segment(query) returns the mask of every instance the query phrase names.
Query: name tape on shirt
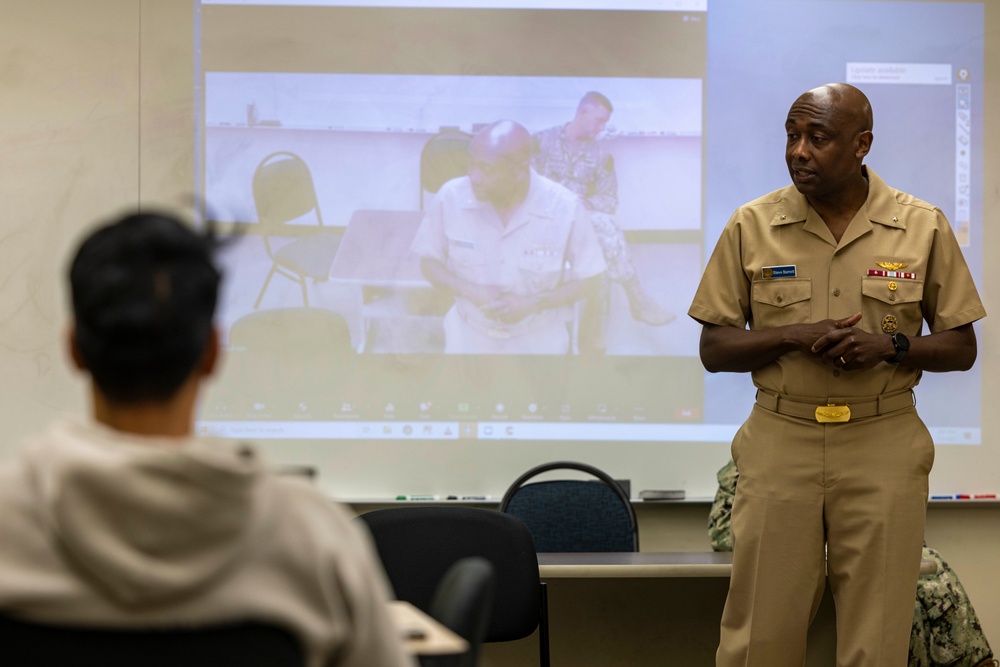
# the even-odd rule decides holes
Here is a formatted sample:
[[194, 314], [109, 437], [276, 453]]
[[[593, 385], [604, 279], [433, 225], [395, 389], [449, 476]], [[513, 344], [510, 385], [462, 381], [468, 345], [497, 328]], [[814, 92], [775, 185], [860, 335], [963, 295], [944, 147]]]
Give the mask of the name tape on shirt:
[[762, 279], [782, 278], [795, 277], [797, 274], [796, 269], [796, 265], [782, 265], [778, 266], [770, 266], [762, 267]]

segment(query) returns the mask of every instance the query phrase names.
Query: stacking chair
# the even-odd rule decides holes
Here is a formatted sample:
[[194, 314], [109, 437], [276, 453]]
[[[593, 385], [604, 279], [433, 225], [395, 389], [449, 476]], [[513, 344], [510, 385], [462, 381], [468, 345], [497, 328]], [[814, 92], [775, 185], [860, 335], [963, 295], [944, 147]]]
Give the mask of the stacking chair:
[[492, 563], [483, 557], [473, 556], [458, 560], [448, 569], [437, 586], [430, 604], [429, 613], [436, 620], [466, 640], [470, 648], [465, 654], [454, 656], [421, 656], [421, 667], [477, 667], [481, 643], [486, 635], [493, 605], [496, 581], [495, 569]]
[[445, 128], [430, 138], [422, 149], [420, 164], [420, 209], [424, 209], [424, 192], [436, 193], [444, 183], [454, 178], [466, 175], [468, 171], [468, 146], [472, 139], [471, 135], [456, 128]]
[[7, 667], [132, 667], [139, 664], [145, 667], [216, 667], [220, 665], [253, 665], [257, 667], [303, 667], [306, 663], [304, 651], [299, 641], [291, 632], [273, 625], [251, 622], [193, 627], [154, 629], [98, 628], [38, 623], [0, 615], [0, 662]]
[[[635, 552], [639, 550], [637, 522], [634, 510], [628, 497], [618, 483], [605, 472], [587, 464], [569, 461], [560, 461], [537, 466], [527, 471], [510, 485], [500, 504], [500, 511], [517, 517], [528, 526], [538, 552]], [[528, 482], [537, 476], [556, 470], [584, 472], [590, 479], [563, 479]]]
[[[290, 152], [280, 151], [269, 155], [260, 162], [254, 173], [252, 187], [258, 218], [267, 252], [272, 262], [270, 270], [255, 303], [254, 309], [258, 308], [275, 272], [300, 284], [304, 305], [309, 306], [306, 279], [321, 283], [327, 280], [342, 235], [323, 224], [312, 177], [307, 164], [298, 156]], [[301, 222], [309, 215], [315, 229], [304, 232], [309, 227], [303, 224], [287, 224], [293, 221]], [[276, 237], [287, 237], [281, 245]], [[298, 237], [287, 241], [290, 236]]]
[[528, 528], [515, 517], [490, 510], [477, 508], [428, 506], [391, 508], [372, 511], [358, 516], [370, 529], [383, 565], [396, 596], [431, 614], [431, 604], [437, 584], [457, 560], [478, 555], [492, 563], [496, 574], [496, 591], [484, 642], [501, 642], [527, 638], [538, 628], [541, 667], [549, 667], [547, 603], [544, 584], [540, 581], [536, 552]]

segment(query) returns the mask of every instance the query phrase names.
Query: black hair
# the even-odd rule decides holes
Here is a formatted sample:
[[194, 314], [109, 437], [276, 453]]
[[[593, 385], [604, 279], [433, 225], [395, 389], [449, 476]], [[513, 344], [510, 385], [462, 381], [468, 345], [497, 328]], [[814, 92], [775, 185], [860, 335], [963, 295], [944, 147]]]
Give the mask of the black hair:
[[212, 227], [201, 233], [172, 215], [155, 211], [128, 214], [100, 227], [83, 241], [70, 265], [69, 273], [77, 350], [99, 390], [112, 402], [127, 404], [164, 401], [172, 397], [193, 372], [206, 351], [210, 338], [221, 276], [212, 258], [218, 244]]

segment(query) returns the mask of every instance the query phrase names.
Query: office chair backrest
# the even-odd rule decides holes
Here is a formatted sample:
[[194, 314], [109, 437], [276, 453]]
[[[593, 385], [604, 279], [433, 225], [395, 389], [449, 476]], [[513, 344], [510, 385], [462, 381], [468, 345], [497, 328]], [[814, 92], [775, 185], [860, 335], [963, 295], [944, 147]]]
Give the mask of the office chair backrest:
[[478, 663], [479, 650], [487, 632], [494, 600], [496, 581], [495, 569], [490, 561], [483, 557], [476, 556], [459, 559], [448, 569], [436, 588], [428, 610], [431, 616], [467, 641], [470, 649], [463, 655], [434, 657], [421, 660], [421, 667], [475, 667]]
[[493, 602], [488, 629], [484, 641], [491, 642], [521, 639], [532, 634], [541, 621], [541, 590], [536, 553], [527, 527], [515, 517], [491, 510], [465, 507], [404, 507], [375, 510], [359, 516], [366, 523], [372, 534], [384, 567], [397, 598], [408, 601], [429, 614], [437, 583], [456, 561], [473, 556], [480, 556], [490, 561], [495, 569], [497, 594]]
[[[538, 552], [634, 552], [639, 550], [637, 522], [634, 510], [628, 497], [619, 484], [603, 471], [587, 464], [569, 461], [559, 461], [538, 466], [526, 472], [511, 484], [501, 502], [499, 511], [516, 516], [524, 522], [530, 530]], [[595, 480], [566, 479], [526, 483], [537, 475], [559, 469], [582, 471], [592, 476]]]
[[266, 156], [259, 164], [253, 176], [252, 188], [259, 222], [267, 227], [278, 226], [314, 211], [319, 225], [323, 224], [317, 201], [313, 180], [308, 166], [298, 155], [285, 151], [279, 151]]
[[79, 627], [31, 622], [0, 615], [0, 661], [6, 667], [172, 667], [217, 667], [221, 665], [253, 665], [257, 667], [303, 667], [306, 663], [304, 652], [299, 640], [290, 632], [282, 628], [257, 622], [247, 622], [191, 628], [137, 629]]
[[420, 165], [421, 195], [421, 204], [423, 200], [423, 192], [436, 193], [447, 181], [468, 174], [468, 148], [472, 135], [457, 129], [445, 129], [431, 137], [422, 149]]

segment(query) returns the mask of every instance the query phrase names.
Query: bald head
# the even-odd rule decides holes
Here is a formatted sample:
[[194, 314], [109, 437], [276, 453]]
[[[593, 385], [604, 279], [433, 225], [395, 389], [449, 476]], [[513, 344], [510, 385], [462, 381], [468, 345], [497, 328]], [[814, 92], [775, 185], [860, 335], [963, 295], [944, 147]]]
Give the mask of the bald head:
[[840, 129], [846, 132], [852, 132], [873, 131], [873, 117], [871, 105], [865, 94], [856, 87], [843, 83], [830, 83], [810, 90], [800, 96], [793, 105], [792, 110], [798, 105], [802, 105], [821, 108], [830, 113], [831, 120], [837, 123]]
[[532, 153], [532, 137], [525, 127], [513, 121], [503, 120], [488, 125], [474, 136], [469, 147], [469, 176], [476, 199], [491, 202], [499, 208], [509, 207], [520, 203], [526, 197], [530, 180], [530, 161]]
[[491, 124], [480, 130], [474, 137], [470, 145], [470, 152], [479, 157], [504, 160], [514, 163], [528, 164], [531, 158], [532, 142], [530, 134], [525, 127], [513, 121], [503, 120]]

